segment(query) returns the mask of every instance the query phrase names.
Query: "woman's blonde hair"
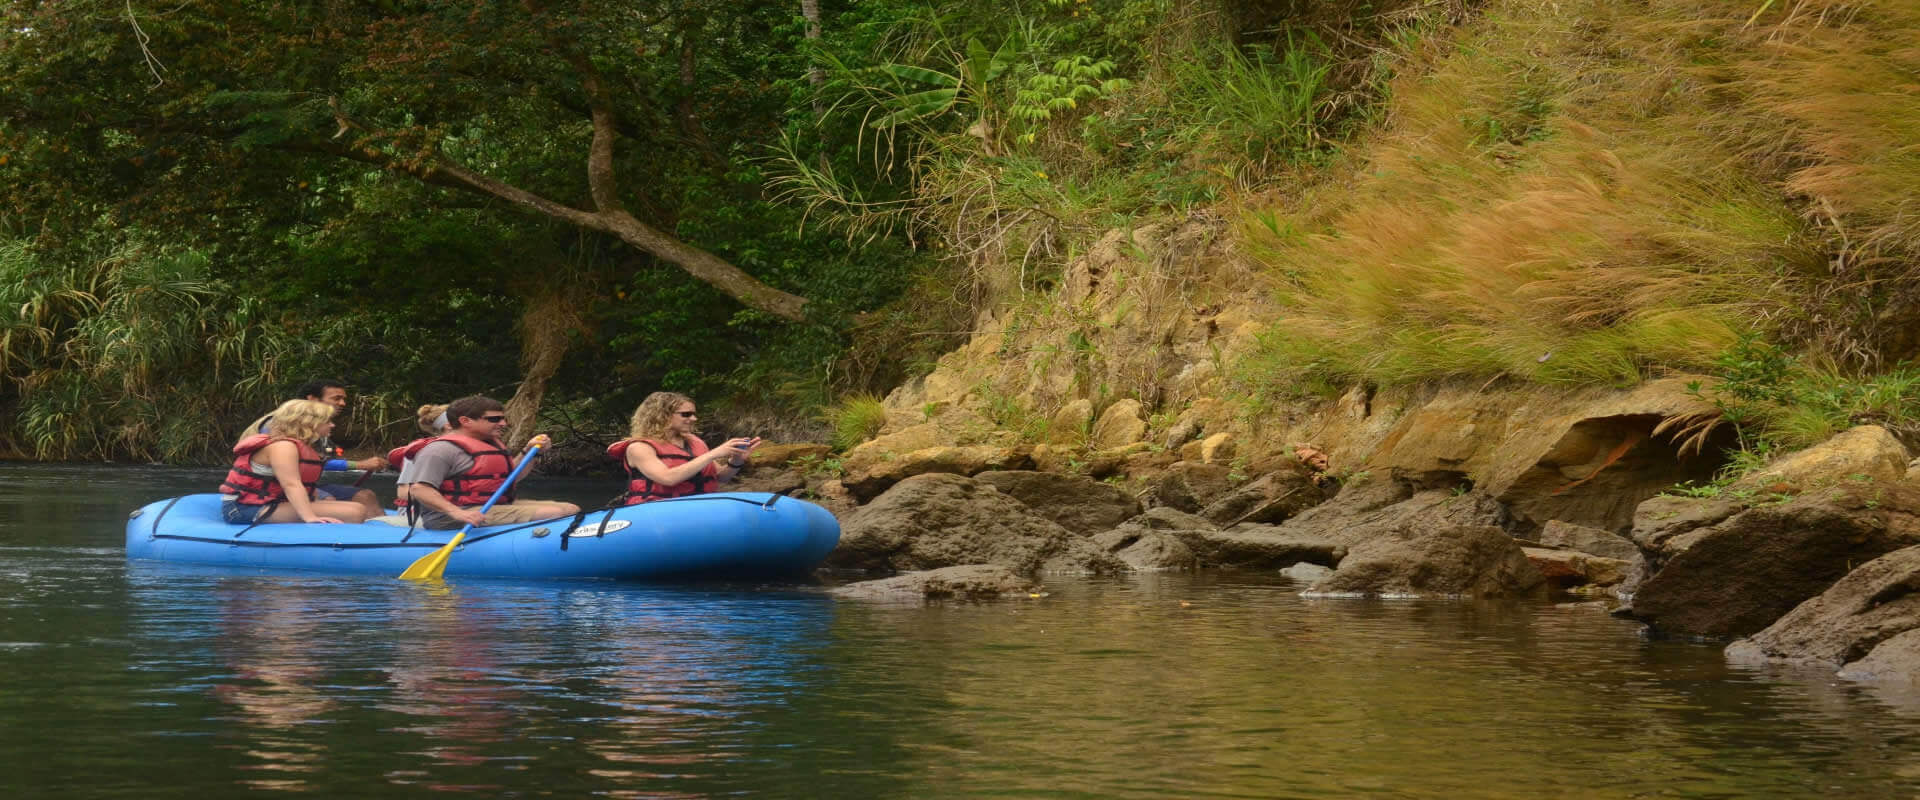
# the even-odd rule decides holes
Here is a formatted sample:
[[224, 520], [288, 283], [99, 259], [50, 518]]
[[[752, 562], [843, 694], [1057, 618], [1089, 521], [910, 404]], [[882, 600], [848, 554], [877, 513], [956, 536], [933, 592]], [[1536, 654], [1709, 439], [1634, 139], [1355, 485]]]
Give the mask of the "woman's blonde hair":
[[429, 404], [420, 406], [416, 413], [418, 425], [422, 431], [428, 434], [440, 434], [452, 426], [446, 415], [449, 404]]
[[323, 426], [331, 421], [337, 410], [334, 406], [322, 402], [303, 399], [285, 401], [272, 412], [267, 431], [269, 435], [289, 437], [308, 442], [319, 440]]
[[689, 396], [672, 392], [656, 392], [649, 395], [633, 412], [630, 425], [629, 438], [664, 440], [671, 434], [670, 420], [679, 405], [694, 403]]

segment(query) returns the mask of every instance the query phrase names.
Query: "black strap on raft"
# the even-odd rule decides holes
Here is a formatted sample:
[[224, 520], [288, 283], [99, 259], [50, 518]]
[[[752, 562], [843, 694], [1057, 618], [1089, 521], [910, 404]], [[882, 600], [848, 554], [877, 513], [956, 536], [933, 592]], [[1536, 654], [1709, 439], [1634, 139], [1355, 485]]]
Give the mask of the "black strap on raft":
[[186, 496], [181, 496], [174, 498], [167, 503], [153, 519], [150, 528], [149, 537], [152, 538], [158, 536], [157, 528], [163, 517], [181, 500]]
[[269, 503], [262, 507], [250, 523], [239, 532], [235, 534], [233, 538], [237, 539], [263, 523], [261, 518], [270, 515], [279, 503], [275, 503]]
[[560, 532], [560, 550], [565, 551], [568, 549], [568, 542], [573, 531], [577, 529], [587, 514], [592, 513], [584, 508], [575, 514], [570, 522], [564, 530]]

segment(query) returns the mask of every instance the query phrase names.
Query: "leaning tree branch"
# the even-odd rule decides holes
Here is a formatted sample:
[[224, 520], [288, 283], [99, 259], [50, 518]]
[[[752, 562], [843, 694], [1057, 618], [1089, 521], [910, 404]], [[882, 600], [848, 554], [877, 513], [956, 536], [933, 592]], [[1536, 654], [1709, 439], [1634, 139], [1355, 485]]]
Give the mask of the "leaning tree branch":
[[[461, 164], [435, 147], [429, 159], [404, 160], [379, 148], [352, 148], [330, 141], [322, 148], [347, 158], [401, 172], [422, 181], [491, 196], [519, 207], [587, 229], [603, 232], [676, 265], [690, 275], [717, 288], [747, 306], [791, 322], [804, 321], [806, 298], [771, 287], [715, 254], [681, 240], [636, 218], [616, 201], [612, 161], [613, 119], [602, 104], [596, 104], [593, 150], [589, 158], [589, 177], [597, 209], [590, 211], [579, 209], [493, 178]], [[398, 135], [369, 126], [346, 114], [336, 99], [330, 102], [338, 128], [334, 140], [354, 130], [373, 142], [393, 142]]]

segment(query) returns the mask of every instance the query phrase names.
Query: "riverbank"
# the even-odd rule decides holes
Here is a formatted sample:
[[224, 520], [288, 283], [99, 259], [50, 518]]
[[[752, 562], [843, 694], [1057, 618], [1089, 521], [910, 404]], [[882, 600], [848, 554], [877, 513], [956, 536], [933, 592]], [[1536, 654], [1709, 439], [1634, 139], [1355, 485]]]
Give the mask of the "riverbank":
[[[1502, 379], [1380, 387], [1362, 384], [1285, 401], [1250, 392], [1230, 369], [1268, 334], [1261, 293], [1236, 285], [1232, 254], [1199, 225], [1117, 232], [1068, 268], [1057, 303], [1064, 308], [1135, 308], [1089, 327], [1041, 325], [1016, 313], [987, 319], [969, 343], [885, 398], [886, 422], [872, 439], [839, 454], [817, 448], [759, 453], [748, 487], [811, 496], [840, 514], [846, 533], [830, 564], [853, 569], [921, 571], [988, 563], [1010, 571], [1001, 589], [1018, 597], [1048, 571], [1116, 572], [1237, 567], [1298, 570], [1309, 592], [1327, 595], [1517, 597], [1559, 592], [1600, 599], [1659, 633], [1719, 642], [1754, 636], [1772, 661], [1827, 660], [1836, 671], [1890, 641], [1883, 660], [1907, 645], [1894, 634], [1920, 628], [1920, 605], [1908, 598], [1866, 620], [1821, 622], [1829, 642], [1816, 650], [1769, 626], [1875, 562], [1874, 594], [1915, 574], [1874, 560], [1920, 544], [1920, 484], [1908, 479], [1909, 445], [1887, 429], [1865, 425], [1751, 471], [1738, 481], [1716, 480], [1739, 445], [1706, 376], [1675, 375], [1622, 388], [1559, 388]], [[1170, 263], [1219, 295], [1175, 303], [1142, 303]], [[1915, 681], [1920, 661], [1905, 657], [1873, 670], [1882, 680]]]

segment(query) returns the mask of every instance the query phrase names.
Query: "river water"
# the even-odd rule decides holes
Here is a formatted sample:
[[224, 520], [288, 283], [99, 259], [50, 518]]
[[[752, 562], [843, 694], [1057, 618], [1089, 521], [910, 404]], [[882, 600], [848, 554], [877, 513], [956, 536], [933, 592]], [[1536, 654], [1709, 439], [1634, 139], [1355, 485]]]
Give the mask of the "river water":
[[[1049, 578], [1047, 597], [988, 605], [880, 606], [831, 599], [815, 585], [650, 586], [592, 582], [461, 581], [434, 588], [391, 579], [208, 571], [124, 560], [124, 516], [144, 501], [214, 486], [215, 471], [0, 464], [0, 797], [223, 797], [244, 793], [415, 797], [428, 790], [490, 796], [720, 797], [1789, 797], [1912, 798], [1920, 794], [1920, 700], [1889, 690], [1845, 685], [1823, 675], [1731, 668], [1710, 645], [1646, 640], [1637, 627], [1581, 604], [1310, 600], [1270, 573], [1230, 572], [1103, 579]], [[600, 503], [615, 487], [537, 478], [527, 493]]]

